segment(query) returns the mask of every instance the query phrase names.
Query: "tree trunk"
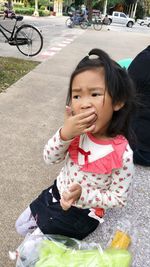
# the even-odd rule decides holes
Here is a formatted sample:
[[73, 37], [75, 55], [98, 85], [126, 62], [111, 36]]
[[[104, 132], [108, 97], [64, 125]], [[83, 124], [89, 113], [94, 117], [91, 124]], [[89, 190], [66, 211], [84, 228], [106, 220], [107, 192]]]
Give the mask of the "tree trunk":
[[87, 8], [89, 13], [88, 14], [88, 19], [91, 20], [92, 20], [92, 0], [87, 0], [86, 3]]
[[135, 18], [137, 6], [137, 2], [138, 2], [137, 0], [134, 6], [133, 14], [133, 18]]
[[107, 13], [107, 0], [105, 0], [104, 3], [103, 10], [103, 14], [106, 15]]
[[12, 0], [8, 0], [8, 7], [11, 11], [13, 8]]

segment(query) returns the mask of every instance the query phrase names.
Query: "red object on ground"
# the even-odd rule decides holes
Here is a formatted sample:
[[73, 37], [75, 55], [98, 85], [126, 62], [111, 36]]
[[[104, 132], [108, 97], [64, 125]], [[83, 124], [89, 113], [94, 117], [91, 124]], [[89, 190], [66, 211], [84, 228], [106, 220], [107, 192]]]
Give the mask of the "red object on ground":
[[102, 218], [104, 216], [105, 212], [103, 208], [95, 208], [95, 215], [97, 215], [97, 216]]

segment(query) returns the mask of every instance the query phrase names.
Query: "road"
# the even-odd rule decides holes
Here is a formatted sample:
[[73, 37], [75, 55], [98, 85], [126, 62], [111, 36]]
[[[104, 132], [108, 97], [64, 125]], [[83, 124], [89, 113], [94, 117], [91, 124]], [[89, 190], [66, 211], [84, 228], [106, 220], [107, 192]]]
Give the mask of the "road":
[[[66, 45], [74, 40], [74, 38], [83, 33], [83, 30], [79, 29], [70, 29], [65, 26], [65, 23], [66, 17], [49, 17], [45, 18], [27, 17], [25, 15], [23, 22], [20, 23], [20, 24], [24, 23], [28, 23], [34, 25], [39, 28], [43, 36], [44, 41], [43, 48], [40, 54], [40, 55], [30, 59], [33, 60], [43, 61], [49, 57], [50, 56], [54, 54], [54, 52], [61, 50], [61, 48], [66, 46]], [[1, 33], [0, 36], [0, 55], [3, 56], [9, 56], [26, 59], [28, 58], [26, 57], [19, 52], [16, 47], [5, 44], [5, 40]], [[0, 22], [2, 25], [8, 29], [11, 29], [14, 24], [14, 21], [10, 20], [5, 20], [4, 22], [1, 18]]]
[[[65, 19], [66, 21], [67, 17], [41, 17], [39, 18], [35, 17], [31, 17], [25, 16], [23, 22], [24, 23], [29, 23], [38, 27], [42, 33], [44, 39], [44, 43], [43, 48], [41, 52], [38, 56], [31, 58], [31, 60], [44, 61], [51, 57], [52, 56], [73, 41], [74, 41], [75, 38], [81, 34], [84, 34], [84, 30], [81, 29], [77, 27], [73, 29], [66, 28], [65, 23]], [[122, 32], [141, 33], [146, 35], [150, 33], [150, 28], [143, 26], [143, 27], [137, 24], [135, 24], [133, 28], [129, 28], [125, 26], [115, 24], [111, 24], [109, 27], [105, 26], [103, 26], [102, 31], [107, 31], [108, 27], [111, 31]], [[5, 41], [2, 35], [0, 35], [0, 55], [3, 56], [9, 56], [26, 59], [28, 58], [26, 57], [19, 52], [16, 47], [9, 46], [8, 44], [5, 44]], [[8, 20], [2, 21], [2, 18], [0, 22], [0, 23], [5, 26], [9, 28], [13, 25], [13, 21], [12, 20]], [[93, 29], [94, 28], [90, 27], [86, 30], [92, 31]], [[96, 32], [99, 36], [102, 32]]]
[[150, 27], [144, 26], [140, 26], [139, 24], [135, 23], [135, 25], [131, 28], [129, 28], [123, 25], [119, 25], [114, 23], [115, 24], [111, 24], [110, 27], [110, 29], [114, 31], [122, 31], [136, 33], [150, 34]]

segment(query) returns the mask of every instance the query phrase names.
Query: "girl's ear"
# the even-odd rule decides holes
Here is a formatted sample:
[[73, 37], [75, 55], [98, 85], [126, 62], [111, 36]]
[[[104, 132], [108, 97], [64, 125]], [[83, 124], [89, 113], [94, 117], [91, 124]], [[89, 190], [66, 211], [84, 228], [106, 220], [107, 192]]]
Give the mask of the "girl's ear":
[[115, 112], [116, 111], [119, 111], [124, 105], [124, 103], [120, 102], [116, 104], [115, 104], [113, 108]]

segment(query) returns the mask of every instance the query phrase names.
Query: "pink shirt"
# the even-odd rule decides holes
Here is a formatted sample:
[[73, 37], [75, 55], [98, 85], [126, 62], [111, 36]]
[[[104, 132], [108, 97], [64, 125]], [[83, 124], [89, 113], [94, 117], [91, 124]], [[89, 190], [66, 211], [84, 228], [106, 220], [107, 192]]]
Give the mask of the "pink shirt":
[[44, 159], [47, 164], [59, 163], [64, 160], [64, 166], [57, 177], [57, 185], [60, 195], [74, 183], [79, 183], [82, 188], [82, 193], [79, 200], [75, 204], [76, 207], [85, 208], [94, 208], [99, 207], [104, 209], [116, 207], [123, 207], [126, 203], [129, 189], [132, 179], [134, 171], [133, 160], [133, 153], [126, 139], [121, 135], [116, 137], [104, 140], [98, 140], [90, 134], [84, 134], [69, 141], [63, 141], [60, 137], [60, 130], [58, 130], [54, 136], [49, 140], [44, 149]]

